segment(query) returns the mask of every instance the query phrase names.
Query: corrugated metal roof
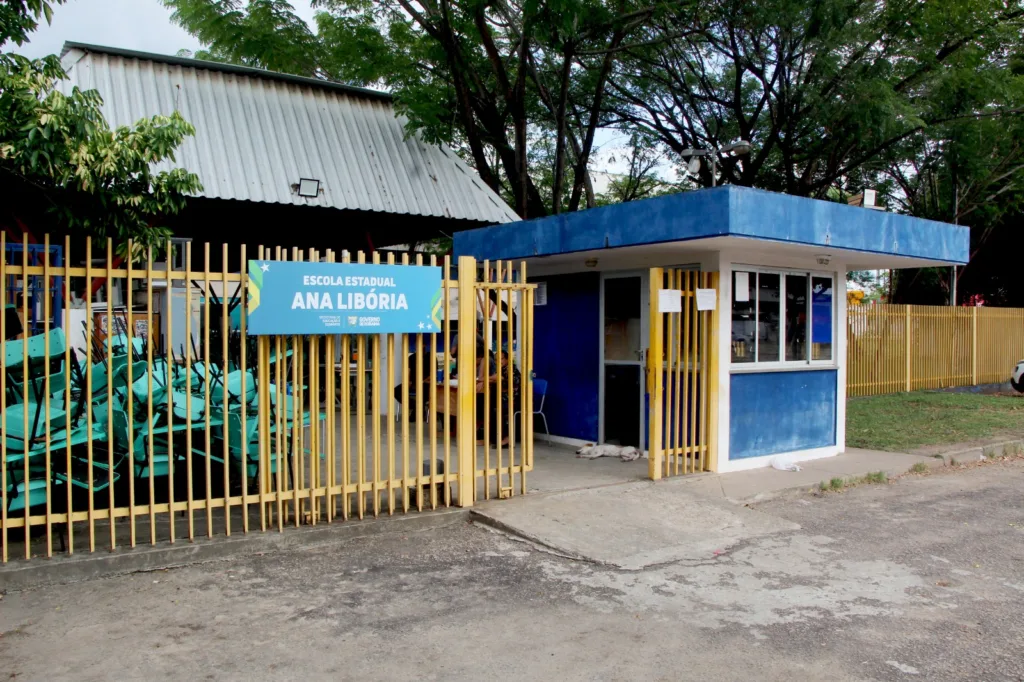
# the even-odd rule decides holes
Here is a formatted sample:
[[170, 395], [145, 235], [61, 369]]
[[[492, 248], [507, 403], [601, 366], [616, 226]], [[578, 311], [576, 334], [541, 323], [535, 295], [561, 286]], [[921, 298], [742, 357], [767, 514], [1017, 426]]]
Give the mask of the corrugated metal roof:
[[[130, 125], [142, 118], [179, 111], [196, 128], [196, 135], [186, 140], [176, 154], [176, 164], [198, 175], [204, 187], [203, 197], [443, 217], [501, 224], [519, 218], [452, 150], [427, 144], [415, 136], [405, 137], [404, 120], [396, 117], [388, 94], [256, 69], [72, 43], [67, 43], [62, 60], [69, 75], [65, 88], [98, 89], [104, 100], [104, 113], [110, 126]], [[321, 194], [315, 198], [299, 197], [296, 186], [300, 178], [320, 179]]]

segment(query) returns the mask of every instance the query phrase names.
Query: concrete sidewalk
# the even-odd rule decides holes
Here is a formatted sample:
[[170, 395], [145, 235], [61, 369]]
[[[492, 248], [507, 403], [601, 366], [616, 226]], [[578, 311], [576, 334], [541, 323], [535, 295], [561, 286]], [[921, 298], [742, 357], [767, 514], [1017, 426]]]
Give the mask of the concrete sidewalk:
[[738, 503], [745, 501], [763, 501], [788, 490], [813, 488], [834, 478], [848, 479], [883, 470], [889, 477], [905, 473], [920, 462], [929, 467], [945, 465], [941, 458], [853, 449], [843, 455], [801, 464], [801, 471], [793, 472], [764, 468], [737, 473], [681, 476], [657, 482], [639, 481], [543, 493], [513, 499], [482, 503], [473, 509], [473, 520], [565, 556], [623, 570], [635, 571], [671, 562], [711, 560], [726, 551], [752, 539], [798, 529], [793, 523]]
[[905, 473], [918, 462], [930, 468], [943, 466], [945, 462], [940, 458], [918, 455], [848, 448], [846, 452], [837, 456], [799, 463], [801, 472], [780, 471], [770, 468], [760, 468], [747, 471], [719, 474], [706, 474], [672, 479], [673, 483], [685, 486], [692, 492], [737, 501], [763, 500], [792, 489], [813, 488], [836, 477], [847, 479], [862, 476], [872, 472], [883, 471], [890, 477]]
[[720, 499], [711, 498], [686, 488], [649, 482], [639, 482], [531, 496], [480, 505], [473, 510], [473, 520], [552, 551], [563, 556], [624, 570], [636, 571], [653, 566], [682, 561], [698, 562], [713, 558], [730, 548], [753, 538], [799, 529], [796, 524]]

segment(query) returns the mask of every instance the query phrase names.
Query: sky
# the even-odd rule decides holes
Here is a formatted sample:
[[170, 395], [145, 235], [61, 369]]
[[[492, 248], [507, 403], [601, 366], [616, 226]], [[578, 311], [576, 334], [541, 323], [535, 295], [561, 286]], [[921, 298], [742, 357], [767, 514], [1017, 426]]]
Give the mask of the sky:
[[[50, 54], [60, 54], [65, 41], [94, 44], [125, 49], [172, 55], [182, 49], [195, 50], [201, 47], [198, 41], [171, 21], [171, 12], [158, 0], [68, 0], [66, 4], [54, 7], [53, 24], [47, 25], [44, 20], [25, 46], [8, 48], [31, 58], [37, 58]], [[600, 148], [593, 158], [592, 169], [615, 173], [621, 173], [628, 169], [622, 149], [617, 148], [628, 141], [628, 137], [608, 130], [601, 130], [595, 141]], [[296, 12], [308, 22], [312, 23], [314, 12], [308, 0], [291, 0]]]
[[[53, 21], [48, 27], [43, 21], [28, 44], [16, 50], [31, 58], [60, 53], [63, 43], [70, 41], [172, 55], [182, 48], [192, 50], [200, 47], [198, 41], [170, 21], [171, 13], [159, 0], [69, 0], [66, 4], [54, 8]], [[308, 0], [291, 0], [300, 16], [311, 22], [314, 13]]]

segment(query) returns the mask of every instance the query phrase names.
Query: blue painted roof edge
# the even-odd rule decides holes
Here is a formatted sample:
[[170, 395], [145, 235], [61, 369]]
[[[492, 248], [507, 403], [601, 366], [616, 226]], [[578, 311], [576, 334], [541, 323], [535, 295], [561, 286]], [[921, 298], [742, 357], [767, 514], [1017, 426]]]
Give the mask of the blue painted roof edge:
[[481, 259], [514, 259], [690, 240], [718, 236], [729, 236], [938, 261], [953, 264], [967, 263], [969, 252], [969, 228], [914, 217], [731, 185], [710, 189], [682, 193], [543, 218], [459, 232], [454, 235], [454, 255], [471, 255]]
[[729, 235], [870, 253], [940, 261], [952, 264], [963, 264], [969, 260], [969, 228], [905, 215], [748, 188], [731, 186]]

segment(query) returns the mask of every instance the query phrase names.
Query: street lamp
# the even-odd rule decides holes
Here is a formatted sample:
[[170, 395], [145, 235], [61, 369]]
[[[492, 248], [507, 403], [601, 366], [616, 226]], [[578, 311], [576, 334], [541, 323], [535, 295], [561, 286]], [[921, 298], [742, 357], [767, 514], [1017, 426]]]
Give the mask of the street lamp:
[[745, 140], [738, 140], [720, 148], [706, 149], [686, 149], [681, 152], [680, 156], [691, 159], [687, 165], [687, 171], [691, 174], [696, 174], [700, 168], [700, 156], [710, 156], [712, 165], [712, 188], [717, 185], [717, 160], [720, 155], [741, 155], [748, 154], [751, 150], [752, 146], [750, 142]]

